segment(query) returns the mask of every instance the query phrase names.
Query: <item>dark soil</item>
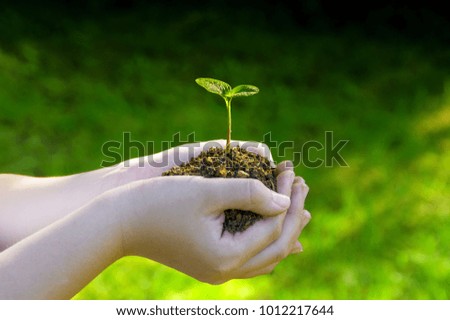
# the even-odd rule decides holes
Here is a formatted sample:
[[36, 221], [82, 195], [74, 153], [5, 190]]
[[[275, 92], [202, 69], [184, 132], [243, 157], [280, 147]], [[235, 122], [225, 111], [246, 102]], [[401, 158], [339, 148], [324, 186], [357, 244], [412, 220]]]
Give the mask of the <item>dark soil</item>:
[[[259, 180], [270, 189], [276, 191], [276, 183], [275, 170], [271, 165], [269, 160], [259, 155], [245, 150], [238, 147], [232, 147], [228, 153], [223, 149], [215, 147], [201, 153], [198, 157], [194, 158], [189, 162], [173, 168], [163, 173], [163, 176], [185, 175], [200, 176], [211, 178], [221, 177], [222, 178], [250, 178]], [[225, 217], [222, 234], [227, 231], [233, 234], [244, 231], [249, 227], [262, 218], [262, 216], [253, 212], [230, 208], [224, 211]]]

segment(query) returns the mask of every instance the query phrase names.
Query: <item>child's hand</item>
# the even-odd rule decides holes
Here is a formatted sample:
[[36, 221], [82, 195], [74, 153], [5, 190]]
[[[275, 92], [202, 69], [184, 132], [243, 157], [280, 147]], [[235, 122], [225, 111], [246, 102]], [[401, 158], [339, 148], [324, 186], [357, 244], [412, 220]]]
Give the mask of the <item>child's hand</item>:
[[[290, 202], [289, 197], [272, 192], [260, 182], [253, 179], [208, 179], [200, 177], [191, 177], [181, 176], [157, 178], [133, 183], [124, 188], [116, 189], [111, 195], [111, 200], [120, 211], [122, 218], [123, 242], [124, 254], [143, 256], [167, 265], [205, 282], [220, 283], [235, 278], [244, 276], [248, 269], [243, 272], [242, 267], [279, 237], [282, 231], [282, 223], [270, 218], [259, 222], [243, 233], [233, 236], [226, 233], [222, 236], [223, 210], [230, 208], [254, 211], [268, 217], [273, 217], [283, 213], [288, 209]], [[258, 263], [251, 269], [258, 269], [266, 266]]]
[[[119, 185], [125, 184], [137, 180], [159, 177], [166, 171], [177, 165], [187, 162], [196, 157], [203, 151], [207, 151], [211, 147], [225, 148], [226, 144], [226, 140], [212, 140], [214, 141], [198, 142], [181, 145], [158, 153], [142, 157], [124, 161], [113, 167], [109, 167], [113, 170], [114, 175], [118, 176]], [[243, 141], [232, 141], [230, 146], [239, 146], [250, 152], [253, 152], [267, 158], [273, 163], [272, 155], [268, 146], [262, 143]]]
[[[221, 283], [234, 278], [246, 278], [270, 272], [276, 264], [289, 254], [298, 251], [297, 238], [301, 230], [307, 222], [303, 213], [303, 205], [307, 190], [300, 182], [294, 183], [294, 175], [292, 170], [284, 170], [278, 176], [279, 194], [268, 189], [260, 181], [253, 179], [228, 179], [181, 176], [175, 177], [164, 177], [138, 181], [112, 191], [107, 195], [121, 216], [124, 254], [143, 256], [165, 264], [202, 281], [210, 283]], [[226, 232], [222, 235], [223, 211], [230, 208], [254, 211], [266, 217], [244, 232], [233, 235]], [[292, 202], [289, 200], [292, 187]]]

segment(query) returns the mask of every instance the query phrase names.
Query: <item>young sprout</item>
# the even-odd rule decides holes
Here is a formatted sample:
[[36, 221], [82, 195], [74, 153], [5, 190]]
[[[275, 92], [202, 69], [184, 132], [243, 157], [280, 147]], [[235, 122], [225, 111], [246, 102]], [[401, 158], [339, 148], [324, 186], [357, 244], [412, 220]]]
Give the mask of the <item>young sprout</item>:
[[229, 84], [224, 82], [220, 80], [209, 78], [198, 78], [194, 81], [198, 84], [204, 88], [208, 91], [220, 95], [225, 101], [226, 106], [228, 113], [228, 121], [227, 140], [226, 149], [227, 153], [230, 149], [231, 135], [231, 102], [234, 97], [250, 96], [258, 93], [259, 89], [255, 86], [251, 85], [239, 85], [233, 88]]

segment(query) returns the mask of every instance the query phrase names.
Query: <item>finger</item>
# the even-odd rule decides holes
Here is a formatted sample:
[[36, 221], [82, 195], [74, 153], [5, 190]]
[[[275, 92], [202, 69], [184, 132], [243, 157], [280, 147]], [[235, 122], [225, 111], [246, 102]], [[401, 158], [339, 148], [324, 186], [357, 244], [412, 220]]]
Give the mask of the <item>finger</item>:
[[290, 204], [290, 200], [288, 196], [275, 192], [266, 187], [261, 181], [254, 179], [241, 179], [237, 178], [233, 179], [209, 178], [211, 179], [203, 179], [204, 192], [209, 196], [204, 198], [207, 202], [203, 204], [212, 211], [219, 212], [228, 209], [235, 209], [248, 210], [266, 216], [275, 216], [287, 210]]
[[237, 279], [246, 279], [268, 274], [272, 272], [278, 264], [279, 263], [274, 263], [270, 265], [259, 269], [250, 271], [245, 273], [240, 274], [235, 277]]
[[[240, 274], [234, 278], [241, 279], [251, 278], [254, 277], [271, 273], [279, 263], [280, 262], [276, 262], [274, 263], [273, 263], [255, 270], [246, 271], [245, 273], [241, 273], [242, 271], [240, 268], [239, 272], [242, 274]], [[303, 252], [303, 247], [299, 241], [297, 241], [294, 247], [291, 251], [290, 254], [297, 254]]]
[[[311, 218], [311, 214], [306, 210], [304, 210], [302, 215], [302, 219], [301, 230], [306, 226]], [[309, 192], [309, 188], [306, 184], [305, 180], [301, 177], [297, 176], [299, 177], [295, 177], [294, 182], [294, 184], [298, 184], [302, 185], [306, 192], [305, 199], [306, 197], [306, 196]], [[303, 202], [303, 206], [304, 208], [304, 204]]]
[[[149, 166], [153, 168], [155, 176], [159, 176], [165, 171], [175, 166], [179, 166], [183, 163], [187, 163], [193, 158], [198, 157], [202, 151], [207, 151], [211, 148], [217, 148], [224, 149], [226, 146], [227, 140], [219, 139], [210, 141], [189, 143], [172, 148], [156, 154], [149, 155], [144, 157], [127, 160], [128, 165], [132, 165], [140, 167], [143, 166]], [[232, 141], [230, 146], [238, 146], [250, 152], [256, 153], [268, 159], [273, 165], [273, 160], [268, 146], [262, 143], [245, 141]]]
[[[278, 261], [267, 266], [262, 267], [258, 269], [249, 271], [245, 271], [247, 272], [235, 277], [236, 278], [243, 279], [250, 278], [254, 277], [271, 273], [279, 263]], [[303, 247], [299, 241], [296, 241], [296, 242], [293, 248], [290, 253], [291, 254], [297, 254], [303, 252]], [[239, 272], [243, 271], [240, 268]]]
[[[268, 274], [273, 272], [275, 268], [279, 263], [280, 262], [276, 262], [260, 268], [255, 270], [247, 271], [246, 272], [235, 277], [237, 279], [245, 279], [254, 277]], [[297, 254], [303, 252], [303, 247], [300, 242], [297, 241], [293, 250], [291, 250], [290, 254]], [[241, 272], [241, 269], [238, 271]]]
[[[249, 152], [255, 153], [263, 157], [268, 159], [273, 164], [273, 159], [271, 154], [270, 149], [266, 144], [259, 142], [251, 141], [247, 141], [233, 140], [229, 143], [231, 147], [239, 147]], [[204, 151], [205, 151], [212, 147], [225, 148], [227, 141], [222, 139], [214, 140], [200, 143]]]
[[291, 195], [292, 186], [294, 182], [295, 174], [293, 171], [287, 170], [288, 171], [284, 171], [277, 175], [277, 188], [278, 192], [287, 196], [290, 197]]
[[237, 262], [237, 266], [241, 267], [276, 240], [279, 238], [282, 230], [283, 222], [278, 219], [278, 216], [274, 217], [269, 217], [259, 221], [243, 232], [240, 232], [233, 234], [226, 232], [222, 234], [220, 240], [229, 253], [235, 257], [239, 257]]
[[212, 142], [196, 142], [182, 145], [154, 154], [141, 158], [132, 159], [131, 161], [137, 162], [135, 164], [136, 166], [138, 161], [140, 166], [150, 166], [154, 172], [154, 176], [159, 176], [165, 171], [175, 166], [180, 166], [181, 164], [189, 162], [193, 158], [197, 157], [201, 152], [205, 151], [214, 146], [221, 147], [220, 141], [216, 143]]
[[[282, 213], [272, 217], [268, 217], [250, 228], [243, 233], [239, 233], [234, 235], [228, 234], [232, 241], [231, 246], [239, 251], [241, 258], [242, 264], [246, 263], [246, 262], [260, 252], [274, 241], [279, 238], [287, 211], [282, 212]], [[295, 176], [293, 171], [286, 171], [281, 173], [277, 177], [277, 187], [280, 194], [290, 197]]]
[[292, 201], [287, 215], [289, 219], [285, 224], [283, 231], [291, 232], [292, 236], [292, 243], [294, 247], [297, 245], [297, 240], [303, 228], [309, 222], [308, 215], [310, 216], [309, 212], [305, 213], [304, 206], [305, 200], [307, 196], [309, 190], [301, 177], [297, 177], [294, 179], [294, 183], [292, 187]]
[[266, 144], [259, 142], [248, 141], [242, 142], [244, 141], [239, 141], [238, 144], [241, 148], [246, 150], [246, 151], [255, 153], [269, 160], [272, 165], [273, 163], [273, 158], [269, 148]]
[[163, 172], [174, 166], [180, 166], [181, 164], [189, 162], [192, 159], [200, 155], [203, 151], [207, 151], [211, 148], [217, 148], [224, 149], [226, 145], [226, 140], [213, 140], [211, 141], [199, 142], [195, 142], [181, 145], [174, 148], [169, 149], [159, 153], [150, 155], [142, 158], [138, 158], [131, 160], [135, 162], [142, 161], [146, 165], [150, 165], [153, 169], [155, 171], [155, 175], [159, 175]]
[[[244, 264], [277, 239], [278, 239], [281, 233], [283, 224], [284, 224], [285, 214], [280, 214], [275, 217], [257, 222], [259, 223], [246, 231], [244, 236], [240, 234], [232, 237], [232, 240], [237, 242], [232, 244], [232, 246], [241, 249], [242, 259], [242, 263]], [[281, 173], [277, 176], [277, 184], [279, 192], [290, 197], [293, 184], [292, 184], [295, 179], [293, 171], [288, 170]], [[249, 236], [250, 239], [245, 239], [245, 236]], [[250, 233], [255, 232], [255, 235]], [[242, 246], [243, 243], [247, 245]]]
[[308, 224], [312, 217], [309, 211], [308, 210], [304, 210], [303, 212], [303, 216], [301, 229], [303, 230], [306, 225]]
[[[307, 210], [303, 210], [303, 215], [301, 224], [300, 235], [307, 224], [308, 224], [311, 219], [311, 215], [309, 211]], [[303, 252], [303, 247], [301, 243], [297, 240], [291, 250], [290, 254], [297, 254]]]
[[293, 247], [290, 252], [290, 254], [297, 254], [303, 252], [303, 248], [302, 244], [298, 241], [296, 241]]
[[289, 161], [284, 161], [278, 164], [276, 168], [276, 175], [278, 175], [283, 172], [287, 170], [294, 171], [294, 166], [292, 162], [288, 160]]
[[297, 184], [303, 184], [306, 188], [309, 193], [309, 188], [306, 183], [304, 179], [300, 176], [296, 176], [294, 180], [294, 183]]
[[[295, 176], [294, 172], [290, 170], [286, 170], [281, 173], [277, 176], [277, 189], [280, 194], [283, 194], [289, 197], [291, 197], [292, 186], [294, 181]], [[284, 221], [286, 215], [285, 214], [281, 214], [276, 217], [274, 217], [278, 220], [273, 222], [275, 223], [282, 224]]]
[[280, 237], [244, 264], [242, 268], [244, 273], [263, 268], [264, 267], [280, 261], [286, 257], [292, 251], [292, 245], [296, 240], [300, 234], [303, 217], [303, 206], [307, 191], [306, 187], [301, 183], [295, 183], [292, 188], [292, 202], [285, 219]]

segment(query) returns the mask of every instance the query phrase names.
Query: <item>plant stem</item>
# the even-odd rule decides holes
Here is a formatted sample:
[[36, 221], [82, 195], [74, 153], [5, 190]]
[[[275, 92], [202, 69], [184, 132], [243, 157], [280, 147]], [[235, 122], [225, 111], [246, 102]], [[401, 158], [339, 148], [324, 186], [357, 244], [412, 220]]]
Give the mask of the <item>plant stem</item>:
[[228, 152], [230, 151], [231, 135], [231, 98], [226, 98], [225, 100], [228, 113], [228, 124], [227, 137], [226, 152]]

